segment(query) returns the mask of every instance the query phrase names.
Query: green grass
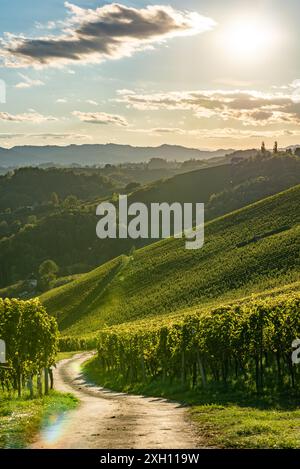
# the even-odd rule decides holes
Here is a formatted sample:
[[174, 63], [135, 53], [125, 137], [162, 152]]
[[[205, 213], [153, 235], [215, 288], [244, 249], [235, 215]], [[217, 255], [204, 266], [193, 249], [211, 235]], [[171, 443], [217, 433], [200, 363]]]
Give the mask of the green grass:
[[23, 448], [31, 443], [35, 434], [54, 417], [62, 413], [75, 408], [78, 402], [76, 398], [70, 394], [63, 394], [55, 391], [51, 391], [48, 396], [31, 400], [27, 397], [19, 398], [6, 393], [0, 392], [0, 448]]
[[102, 369], [97, 365], [97, 358], [93, 357], [84, 365], [83, 370], [88, 380], [110, 389], [149, 396], [167, 398], [190, 405], [189, 411], [190, 416], [195, 425], [195, 429], [200, 438], [203, 445], [224, 448], [300, 448], [300, 415], [299, 396], [288, 396], [277, 394], [259, 396], [255, 394], [246, 394], [241, 390], [234, 390], [222, 387], [209, 389], [205, 391], [198, 389], [192, 390], [177, 384], [155, 380], [147, 383], [125, 384], [121, 377], [109, 372], [104, 373]]
[[244, 407], [233, 404], [222, 405], [210, 404], [193, 406], [191, 411], [192, 417], [205, 441], [214, 446], [229, 448], [251, 448], [264, 449], [262, 448], [283, 449], [300, 448], [300, 408], [296, 407], [290, 410], [277, 409], [272, 407], [264, 410], [254, 407], [246, 406]]
[[[300, 185], [291, 189], [214, 220], [206, 224], [204, 248], [194, 251], [186, 250], [182, 239], [167, 239], [136, 251], [132, 257], [120, 256], [68, 285], [52, 290], [41, 296], [41, 300], [49, 312], [57, 317], [60, 329], [64, 335], [82, 337], [96, 334], [102, 327], [138, 320], [148, 319], [180, 314], [187, 309], [198, 309], [238, 299], [299, 281], [300, 219], [299, 207], [300, 201]], [[247, 241], [258, 235], [262, 235], [286, 225], [290, 226], [288, 230], [271, 235], [242, 247], [236, 247], [239, 243]]]
[[78, 351], [66, 351], [64, 352], [58, 352], [57, 357], [57, 362], [62, 360], [71, 358], [78, 353], [81, 353]]
[[0, 289], [0, 297], [4, 298], [9, 297], [18, 297], [18, 296], [24, 289], [24, 282], [22, 281], [20, 281], [16, 283]]

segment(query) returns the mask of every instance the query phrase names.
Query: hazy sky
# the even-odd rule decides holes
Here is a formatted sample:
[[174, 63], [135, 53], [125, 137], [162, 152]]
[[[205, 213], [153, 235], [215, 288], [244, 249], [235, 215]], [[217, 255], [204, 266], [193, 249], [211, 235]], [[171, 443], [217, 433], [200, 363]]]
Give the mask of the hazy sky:
[[0, 146], [10, 146], [22, 144], [117, 143], [152, 146], [167, 143], [202, 148], [242, 148], [259, 146], [263, 139], [269, 147], [276, 138], [281, 146], [300, 143], [300, 77], [299, 30], [300, 0], [213, 0], [121, 1], [116, 3], [82, 0], [66, 2], [62, 0], [1, 0], [0, 33]]

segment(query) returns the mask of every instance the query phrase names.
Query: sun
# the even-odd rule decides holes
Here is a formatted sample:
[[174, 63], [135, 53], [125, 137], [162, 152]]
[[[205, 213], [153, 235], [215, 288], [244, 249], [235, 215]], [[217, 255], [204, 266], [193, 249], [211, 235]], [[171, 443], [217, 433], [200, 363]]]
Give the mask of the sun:
[[225, 53], [234, 59], [251, 62], [261, 59], [274, 50], [277, 37], [276, 28], [263, 19], [262, 18], [248, 17], [235, 18], [236, 19], [228, 24], [222, 35], [222, 44], [225, 49]]

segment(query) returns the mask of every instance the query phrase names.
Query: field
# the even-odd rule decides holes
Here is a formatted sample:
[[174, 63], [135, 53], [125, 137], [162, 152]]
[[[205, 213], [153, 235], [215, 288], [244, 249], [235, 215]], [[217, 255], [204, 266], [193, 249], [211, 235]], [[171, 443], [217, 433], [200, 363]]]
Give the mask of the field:
[[107, 325], [115, 325], [136, 320], [180, 314], [187, 310], [193, 310], [219, 304], [299, 281], [299, 221], [300, 185], [289, 190], [207, 223], [205, 230], [205, 245], [200, 251], [188, 251], [184, 249], [184, 241], [171, 239], [162, 241], [137, 251], [131, 256], [122, 256], [104, 265], [75, 281], [46, 293], [40, 298], [50, 314], [56, 315], [62, 335], [77, 337], [95, 336], [98, 330]]

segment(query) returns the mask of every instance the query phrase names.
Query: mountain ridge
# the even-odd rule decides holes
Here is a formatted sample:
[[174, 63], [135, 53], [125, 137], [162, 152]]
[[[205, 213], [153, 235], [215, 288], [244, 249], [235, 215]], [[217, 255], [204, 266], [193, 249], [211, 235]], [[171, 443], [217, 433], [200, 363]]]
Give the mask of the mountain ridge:
[[38, 146], [29, 145], [19, 146], [15, 146], [9, 149], [0, 147], [0, 166], [15, 166], [46, 163], [51, 162], [55, 164], [105, 164], [109, 163], [113, 164], [129, 162], [138, 163], [146, 161], [152, 158], [163, 158], [167, 160], [172, 160], [183, 161], [189, 159], [207, 159], [215, 157], [221, 157], [233, 152], [233, 149], [221, 149], [210, 151], [176, 145], [163, 144], [155, 147], [148, 147], [116, 144], [112, 143], [106, 144], [74, 144], [63, 146], [54, 145]]

